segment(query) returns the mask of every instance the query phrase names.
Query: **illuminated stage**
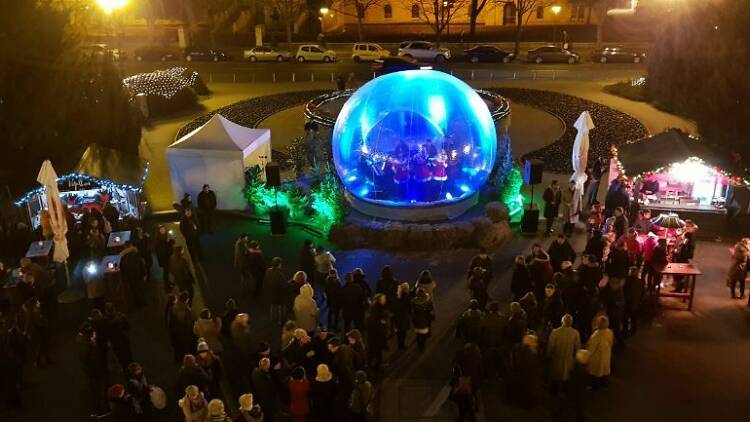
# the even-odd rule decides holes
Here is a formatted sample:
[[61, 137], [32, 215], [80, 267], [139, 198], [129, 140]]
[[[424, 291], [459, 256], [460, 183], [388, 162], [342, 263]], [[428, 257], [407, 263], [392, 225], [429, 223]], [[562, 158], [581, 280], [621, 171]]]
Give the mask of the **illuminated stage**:
[[[348, 98], [338, 114], [332, 132], [332, 154], [336, 169], [352, 206], [364, 214], [387, 219], [407, 221], [431, 221], [453, 219], [477, 204], [477, 193], [484, 186], [493, 170], [498, 152], [498, 137], [494, 122], [509, 114], [509, 106], [502, 97], [485, 94], [484, 98], [465, 83], [445, 73], [428, 70], [415, 70], [390, 74], [374, 79], [353, 93], [347, 93]], [[338, 97], [330, 96], [306, 110], [320, 110], [325, 103]], [[331, 123], [318, 112], [318, 122], [327, 125]]]

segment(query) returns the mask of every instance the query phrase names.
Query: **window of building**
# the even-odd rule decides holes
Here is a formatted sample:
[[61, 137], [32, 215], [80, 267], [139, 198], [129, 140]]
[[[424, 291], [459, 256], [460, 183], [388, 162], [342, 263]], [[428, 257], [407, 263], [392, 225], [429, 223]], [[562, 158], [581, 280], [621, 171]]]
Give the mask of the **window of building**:
[[419, 6], [415, 4], [415, 5], [412, 6], [411, 11], [411, 17], [414, 18], [419, 18], [420, 16], [420, 10]]
[[503, 25], [508, 25], [515, 24], [516, 18], [516, 8], [514, 4], [510, 3], [506, 3], [503, 9]]
[[544, 6], [538, 6], [536, 10], [536, 19], [541, 20], [544, 18]]
[[384, 14], [384, 18], [387, 19], [391, 19], [392, 17], [392, 9], [391, 5], [387, 4], [383, 7]]
[[572, 6], [571, 11], [571, 20], [584, 20], [586, 16], [586, 6], [583, 4], [577, 4]]

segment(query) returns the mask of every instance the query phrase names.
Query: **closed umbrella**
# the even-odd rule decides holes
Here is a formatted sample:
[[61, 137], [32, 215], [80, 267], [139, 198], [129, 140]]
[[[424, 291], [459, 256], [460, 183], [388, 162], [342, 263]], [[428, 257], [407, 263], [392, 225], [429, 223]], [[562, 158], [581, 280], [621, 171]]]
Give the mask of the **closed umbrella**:
[[62, 204], [60, 200], [57, 184], [57, 175], [50, 161], [46, 159], [42, 165], [37, 178], [38, 182], [46, 187], [47, 195], [47, 205], [49, 209], [50, 223], [54, 236], [54, 244], [53, 261], [59, 263], [65, 263], [69, 257], [69, 253], [66, 236], [68, 228]]
[[584, 184], [587, 179], [586, 171], [589, 148], [589, 131], [595, 128], [593, 121], [589, 112], [584, 110], [574, 124], [574, 126], [577, 130], [577, 135], [575, 139], [572, 154], [572, 165], [574, 172], [570, 179], [571, 181], [575, 181], [576, 186], [571, 207], [571, 219], [578, 216], [582, 207], [582, 198], [584, 191]]

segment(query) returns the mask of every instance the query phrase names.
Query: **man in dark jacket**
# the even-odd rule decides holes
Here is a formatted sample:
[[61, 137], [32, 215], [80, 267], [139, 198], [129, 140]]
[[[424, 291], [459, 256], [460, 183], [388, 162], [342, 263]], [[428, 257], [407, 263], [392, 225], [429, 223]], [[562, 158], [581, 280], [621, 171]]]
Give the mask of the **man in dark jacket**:
[[197, 197], [200, 226], [204, 233], [212, 233], [213, 214], [217, 206], [216, 194], [210, 188], [206, 183], [202, 188], [202, 190]]
[[248, 245], [247, 256], [248, 268], [251, 275], [255, 282], [255, 295], [258, 299], [262, 290], [265, 273], [267, 269], [265, 258], [257, 241], [250, 241]]
[[122, 278], [126, 283], [130, 289], [135, 300], [135, 304], [140, 307], [145, 306], [145, 299], [146, 295], [145, 288], [145, 281], [147, 273], [145, 263], [141, 257], [136, 247], [128, 240], [125, 244], [125, 248], [120, 254], [121, 258], [120, 263], [120, 271]]
[[490, 303], [480, 326], [480, 336], [479, 343], [487, 376], [492, 377], [502, 375], [502, 356], [501, 354], [503, 342], [503, 335], [508, 318], [499, 313], [499, 306], [497, 302]]
[[365, 305], [367, 298], [365, 291], [352, 278], [351, 273], [345, 274], [345, 284], [341, 291], [341, 306], [343, 311], [344, 327], [344, 331], [348, 332], [353, 324], [355, 328], [363, 329], [364, 321]]
[[184, 210], [182, 217], [179, 224], [180, 231], [184, 238], [189, 253], [194, 264], [197, 264], [202, 258], [202, 253], [200, 245], [198, 226], [194, 219], [192, 209], [189, 208]]
[[576, 255], [575, 251], [570, 243], [562, 233], [557, 235], [557, 238], [553, 241], [548, 250], [548, 253], [552, 267], [554, 272], [560, 272], [562, 263], [566, 261], [574, 262]]
[[258, 366], [252, 372], [251, 376], [255, 401], [260, 405], [264, 415], [264, 420], [274, 421], [276, 413], [278, 396], [277, 391], [277, 382], [275, 373], [271, 366], [271, 360], [268, 358], [261, 358]]
[[480, 247], [478, 255], [474, 256], [471, 261], [468, 268], [467, 276], [471, 276], [474, 268], [479, 267], [484, 270], [484, 277], [485, 285], [489, 286], [493, 278], [493, 264], [492, 257], [489, 255], [484, 247]]
[[549, 235], [552, 231], [553, 223], [559, 212], [559, 207], [562, 197], [562, 193], [558, 185], [557, 180], [553, 180], [548, 188], [547, 187], [543, 193], [543, 199], [545, 203], [544, 215], [546, 219], [546, 234]]
[[618, 239], [626, 234], [629, 226], [629, 222], [627, 216], [626, 216], [622, 207], [617, 207], [614, 210], [615, 221], [614, 219], [613, 229], [616, 234], [616, 238]]
[[470, 302], [469, 309], [460, 315], [456, 325], [456, 336], [462, 339], [464, 343], [479, 343], [482, 323], [484, 316], [484, 312], [480, 309], [479, 302], [473, 298]]

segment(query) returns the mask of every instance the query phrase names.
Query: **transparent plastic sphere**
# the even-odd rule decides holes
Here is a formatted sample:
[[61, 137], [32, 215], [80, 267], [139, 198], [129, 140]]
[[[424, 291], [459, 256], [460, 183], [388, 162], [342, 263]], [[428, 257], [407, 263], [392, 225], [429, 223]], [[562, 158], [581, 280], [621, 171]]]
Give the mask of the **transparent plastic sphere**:
[[497, 141], [494, 123], [485, 101], [469, 86], [460, 80], [445, 73], [431, 70], [410, 70], [380, 76], [362, 86], [348, 100], [337, 117], [332, 138], [333, 158], [338, 173], [347, 190], [358, 199], [385, 205], [400, 206], [417, 206], [456, 202], [472, 196], [486, 181], [494, 165]]

